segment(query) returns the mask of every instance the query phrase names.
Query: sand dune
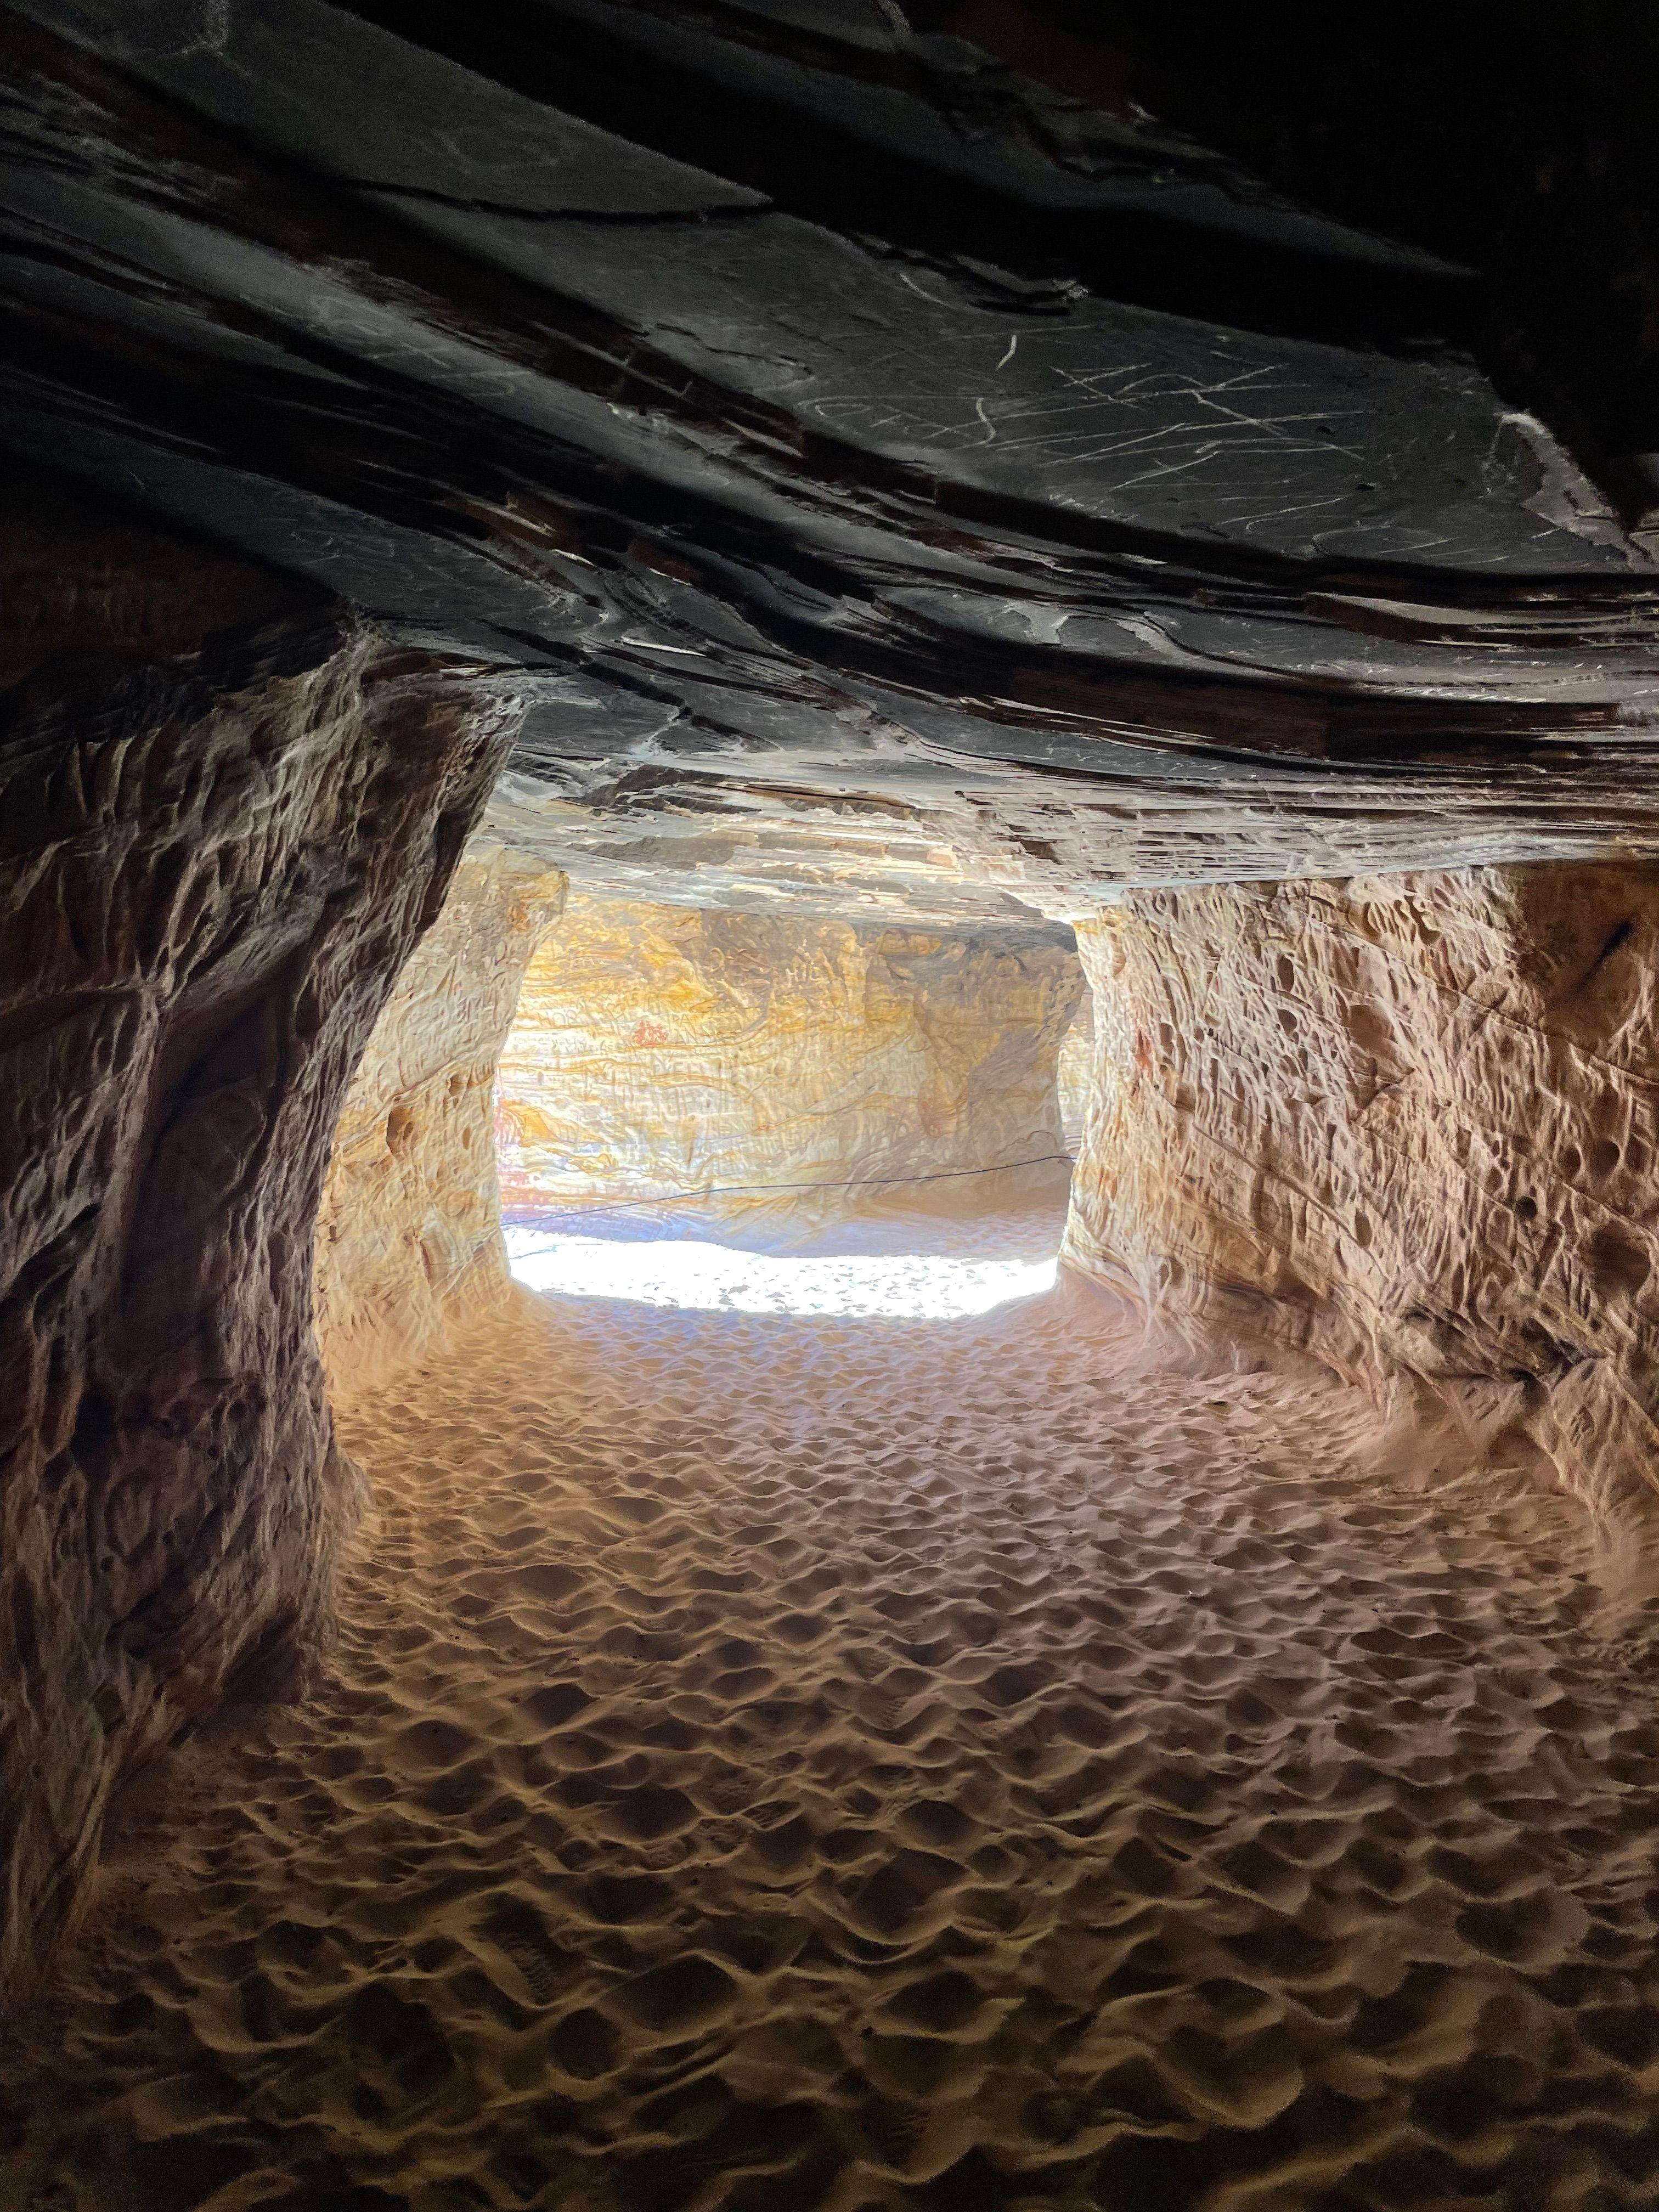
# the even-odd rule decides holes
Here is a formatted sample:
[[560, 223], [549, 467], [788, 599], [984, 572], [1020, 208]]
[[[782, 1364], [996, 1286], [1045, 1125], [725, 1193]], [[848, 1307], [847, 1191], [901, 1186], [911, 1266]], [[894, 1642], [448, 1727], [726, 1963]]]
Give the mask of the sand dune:
[[1425, 1499], [1368, 1467], [1357, 1399], [1262, 1375], [1199, 1382], [1139, 1375], [1056, 1294], [975, 1320], [917, 1324], [702, 1313], [526, 1296], [514, 1315], [340, 1415], [378, 1498], [348, 1572], [342, 1648], [317, 1695], [230, 1744], [202, 1744], [124, 1811], [101, 1909], [0, 2068], [0, 2203], [40, 2212], [430, 2212], [529, 2205], [577, 2212], [1218, 2208], [1651, 2205], [1659, 2180], [1659, 1692], [1631, 1651], [1601, 1647], [1578, 1509], [1469, 1480]]

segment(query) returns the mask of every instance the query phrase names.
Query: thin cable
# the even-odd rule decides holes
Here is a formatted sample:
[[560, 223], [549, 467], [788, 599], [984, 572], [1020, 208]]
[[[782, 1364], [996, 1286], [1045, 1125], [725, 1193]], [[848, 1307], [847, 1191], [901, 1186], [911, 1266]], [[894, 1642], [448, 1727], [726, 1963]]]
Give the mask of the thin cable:
[[699, 1201], [718, 1194], [744, 1194], [764, 1191], [799, 1191], [888, 1187], [1007, 1172], [1033, 1165], [1061, 1163], [1073, 1164], [1071, 1154], [1054, 1154], [973, 1170], [938, 1171], [921, 1176], [733, 1186], [714, 1186], [665, 1195], [558, 1209], [538, 1215], [536, 1225], [575, 1218], [612, 1213], [643, 1206], [668, 1206]]

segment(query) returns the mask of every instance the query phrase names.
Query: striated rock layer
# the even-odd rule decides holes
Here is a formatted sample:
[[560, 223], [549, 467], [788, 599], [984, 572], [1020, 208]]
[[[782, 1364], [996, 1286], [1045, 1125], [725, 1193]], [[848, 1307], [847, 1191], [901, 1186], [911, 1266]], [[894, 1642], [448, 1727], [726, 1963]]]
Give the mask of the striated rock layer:
[[1659, 869], [1541, 866], [1399, 878], [1136, 893], [1077, 932], [1094, 990], [1097, 1097], [1076, 1173], [1065, 1258], [1191, 1337], [1262, 1336], [1308, 1351], [1371, 1387], [1416, 1380], [1544, 1450], [1565, 1481], [1603, 1515], [1645, 1495], [1659, 1468], [1659, 1317], [1656, 1085], [1659, 1085]]
[[[1099, 114], [986, 50], [1007, 9], [964, 8], [943, 39], [894, 8], [663, 7], [659, 0], [501, 0], [498, 6], [19, 0], [1, 9], [1, 446], [288, 569], [416, 641], [511, 670], [527, 702], [511, 797], [552, 864], [594, 892], [761, 908], [852, 881], [901, 927], [1085, 909], [1115, 885], [1324, 876], [1659, 851], [1659, 580], [1650, 513], [1659, 420], [1616, 397], [1653, 391], [1653, 340], [1583, 345], [1577, 333], [1654, 325], [1645, 120], [1579, 117], [1577, 156], [1534, 112], [1488, 98], [1491, 40], [1460, 75], [1389, 32], [1413, 96], [1376, 103], [1366, 228], [1155, 121], [1144, 99]], [[1451, 107], [1505, 116], [1481, 175], [1510, 179], [1486, 217], [1423, 117], [1419, 79]], [[1612, 316], [1531, 280], [1560, 258], [1562, 205], [1591, 210]], [[1273, 92], [1301, 121], [1265, 137], [1346, 204], [1330, 124], [1287, 74]], [[1490, 275], [1561, 361], [1565, 331], [1577, 400], [1486, 323]], [[1646, 45], [1607, 30], [1600, 80], [1646, 82]], [[1570, 432], [1601, 422], [1594, 475]]]
[[1060, 932], [944, 933], [572, 896], [562, 921], [528, 969], [520, 1008], [502, 1057], [498, 1112], [503, 1196], [522, 1209], [598, 1195], [665, 1197], [734, 1185], [756, 1197], [777, 1186], [911, 1178], [1054, 1160], [1061, 1152], [1055, 1056], [1082, 990], [1079, 964]]
[[289, 1673], [328, 1613], [333, 1552], [355, 1504], [355, 1477], [334, 1447], [312, 1327], [311, 1231], [339, 1100], [399, 964], [435, 912], [511, 734], [512, 714], [422, 655], [394, 653], [359, 627], [292, 622], [61, 697], [10, 726], [0, 747], [0, 1863], [4, 1923], [0, 1985], [28, 1974], [78, 1896], [118, 1778], [234, 1686]]
[[462, 862], [439, 919], [415, 951], [379, 1020], [341, 1115], [318, 1223], [316, 1300], [318, 1331], [328, 1367], [358, 1380], [427, 1351], [451, 1317], [486, 1306], [505, 1293], [509, 1281], [501, 1234], [493, 1132], [495, 1068], [527, 962], [564, 905], [565, 878], [497, 847], [475, 844]]

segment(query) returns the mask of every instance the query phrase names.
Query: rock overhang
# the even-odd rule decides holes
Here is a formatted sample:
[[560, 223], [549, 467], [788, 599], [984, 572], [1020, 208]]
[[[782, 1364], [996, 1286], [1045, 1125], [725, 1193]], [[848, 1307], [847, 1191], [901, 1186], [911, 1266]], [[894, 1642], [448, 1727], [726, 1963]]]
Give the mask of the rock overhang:
[[[22, 0], [4, 46], [12, 141], [0, 173], [12, 376], [0, 436], [14, 452], [291, 573], [514, 694], [524, 721], [501, 805], [543, 857], [597, 889], [763, 907], [776, 897], [962, 922], [1083, 912], [1118, 885], [1329, 875], [1651, 851], [1659, 600], [1652, 556], [1538, 417], [1500, 394], [1463, 343], [1464, 276], [1438, 257], [1338, 224], [1144, 120], [1091, 117], [962, 45], [900, 37], [872, 77], [861, 38], [762, 13], [745, 32], [635, 9], [550, 0], [537, 19], [574, 43], [580, 112], [561, 111], [530, 48], [517, 87], [452, 9], [425, 9], [405, 38], [320, 0], [210, 11]], [[1157, 296], [1125, 244], [1117, 297], [1100, 269], [1060, 291], [916, 234], [898, 205], [886, 240], [854, 223], [858, 198], [769, 154], [776, 188], [710, 168], [717, 144], [632, 141], [617, 125], [675, 136], [605, 58], [628, 52], [645, 78], [672, 62], [731, 100], [799, 116], [1000, 207], [1015, 263], [1061, 201], [1097, 240], [1131, 240], [1155, 219], [1181, 283]], [[1255, 319], [1216, 273], [1218, 240], [1258, 278]], [[1304, 277], [1296, 327], [1267, 272], [1289, 254]], [[1330, 271], [1373, 279], [1368, 325]]]

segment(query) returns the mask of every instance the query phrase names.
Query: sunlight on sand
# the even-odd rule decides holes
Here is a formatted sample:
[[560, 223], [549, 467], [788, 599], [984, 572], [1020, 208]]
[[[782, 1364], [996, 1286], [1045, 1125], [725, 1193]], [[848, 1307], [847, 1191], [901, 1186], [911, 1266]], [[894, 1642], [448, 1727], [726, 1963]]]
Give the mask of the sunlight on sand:
[[916, 1255], [788, 1257], [752, 1253], [696, 1241], [631, 1243], [509, 1227], [504, 1231], [513, 1272], [518, 1280], [536, 1291], [617, 1299], [694, 1310], [938, 1320], [982, 1314], [1008, 1301], [1053, 1289], [1057, 1277], [1054, 1257], [1031, 1261]]

